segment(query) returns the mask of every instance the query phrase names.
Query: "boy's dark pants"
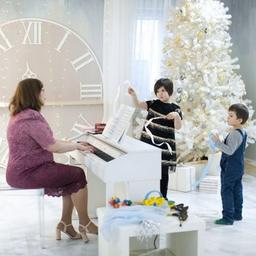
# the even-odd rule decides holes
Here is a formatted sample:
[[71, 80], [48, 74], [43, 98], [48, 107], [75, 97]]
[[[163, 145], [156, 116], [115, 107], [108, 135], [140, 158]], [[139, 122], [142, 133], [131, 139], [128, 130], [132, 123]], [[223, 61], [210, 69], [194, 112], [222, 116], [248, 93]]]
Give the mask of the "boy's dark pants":
[[242, 218], [243, 193], [242, 192], [242, 174], [234, 172], [230, 171], [232, 170], [227, 170], [223, 171], [222, 169], [221, 174], [221, 192], [223, 211], [222, 210], [223, 218], [232, 223], [233, 223], [234, 220], [241, 220]]
[[161, 172], [160, 189], [160, 191], [163, 196], [163, 197], [167, 199], [168, 184], [169, 180], [169, 166], [163, 166], [162, 164], [161, 170], [162, 168]]

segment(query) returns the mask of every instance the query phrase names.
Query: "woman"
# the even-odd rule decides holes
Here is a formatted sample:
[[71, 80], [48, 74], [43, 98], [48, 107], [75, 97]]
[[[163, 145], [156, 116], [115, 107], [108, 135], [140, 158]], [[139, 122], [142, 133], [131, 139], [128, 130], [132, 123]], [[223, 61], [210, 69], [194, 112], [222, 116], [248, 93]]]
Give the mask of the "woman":
[[[38, 188], [45, 188], [45, 193], [50, 196], [62, 196], [63, 202], [62, 217], [56, 228], [56, 239], [61, 239], [61, 232], [65, 233], [72, 239], [82, 239], [86, 242], [89, 242], [86, 233], [92, 233], [97, 234], [98, 230], [97, 226], [89, 220], [87, 209], [87, 181], [83, 169], [74, 166], [66, 165], [54, 162], [53, 157], [53, 153], [63, 153], [74, 150], [80, 150], [86, 152], [92, 152], [93, 148], [87, 145], [83, 145], [78, 143], [68, 142], [54, 139], [53, 134], [48, 124], [40, 112], [41, 108], [44, 104], [45, 99], [43, 85], [40, 80], [31, 78], [20, 81], [18, 85], [9, 106], [11, 117], [8, 125], [7, 136], [9, 147], [9, 158], [6, 177], [8, 184], [13, 187], [29, 189]], [[75, 206], [79, 217], [79, 233], [77, 233], [72, 225], [72, 211]]]

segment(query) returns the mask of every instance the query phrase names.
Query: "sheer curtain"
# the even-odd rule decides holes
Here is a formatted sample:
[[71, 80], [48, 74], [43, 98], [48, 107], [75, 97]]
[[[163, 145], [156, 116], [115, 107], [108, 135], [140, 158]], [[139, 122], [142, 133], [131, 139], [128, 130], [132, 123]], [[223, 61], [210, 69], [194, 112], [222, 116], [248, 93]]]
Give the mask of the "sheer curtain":
[[154, 83], [160, 76], [162, 49], [162, 41], [164, 37], [165, 26], [170, 8], [174, 8], [176, 1], [172, 0], [126, 0], [122, 1], [118, 0], [105, 0], [104, 13], [104, 27], [103, 50], [104, 103], [104, 122], [108, 119], [118, 107], [120, 103], [131, 104], [129, 96], [127, 94], [127, 88], [130, 82], [136, 90], [138, 95], [141, 100], [149, 99], [152, 95], [153, 87]]

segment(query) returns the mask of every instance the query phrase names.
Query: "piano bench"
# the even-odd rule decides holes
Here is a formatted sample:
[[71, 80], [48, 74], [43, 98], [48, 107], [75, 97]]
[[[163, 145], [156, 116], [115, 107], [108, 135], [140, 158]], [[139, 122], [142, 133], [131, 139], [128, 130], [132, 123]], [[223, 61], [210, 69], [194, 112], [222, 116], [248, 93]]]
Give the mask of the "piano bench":
[[[197, 216], [190, 214], [187, 220], [180, 227], [180, 223], [177, 217], [171, 216], [166, 217], [166, 222], [160, 226], [160, 236], [165, 235], [166, 248], [170, 249], [176, 256], [203, 256], [203, 239], [205, 228], [205, 222]], [[97, 208], [98, 222], [99, 231], [98, 242], [98, 256], [129, 256], [132, 249], [138, 249], [138, 243], [139, 243], [136, 239], [138, 232], [138, 225], [127, 225], [118, 227], [119, 236], [117, 241], [111, 242], [106, 241], [103, 236], [101, 232], [101, 228], [103, 221], [107, 208]], [[129, 239], [133, 237], [133, 240]]]
[[45, 249], [45, 238], [44, 219], [44, 190], [43, 188], [35, 189], [23, 189], [11, 187], [7, 184], [5, 183], [1, 183], [0, 186], [0, 196], [5, 196], [3, 197], [10, 196], [15, 196], [19, 197], [26, 196], [30, 197], [35, 196], [38, 200], [38, 219], [40, 242], [41, 249]]

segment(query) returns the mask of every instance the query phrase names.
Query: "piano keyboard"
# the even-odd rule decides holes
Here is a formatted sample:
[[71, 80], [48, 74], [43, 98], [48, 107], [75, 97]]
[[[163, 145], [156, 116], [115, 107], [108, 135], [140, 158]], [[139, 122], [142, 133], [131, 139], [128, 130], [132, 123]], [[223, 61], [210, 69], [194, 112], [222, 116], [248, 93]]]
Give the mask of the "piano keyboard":
[[87, 138], [86, 142], [94, 148], [94, 152], [92, 153], [106, 162], [109, 162], [113, 160], [122, 156], [123, 155], [127, 154], [127, 152], [125, 152], [119, 148], [110, 144], [102, 138], [99, 136], [97, 136], [89, 134]]
[[111, 156], [97, 148], [94, 147], [94, 151], [93, 154], [94, 154], [103, 160], [107, 162], [108, 162], [114, 159], [115, 158]]

